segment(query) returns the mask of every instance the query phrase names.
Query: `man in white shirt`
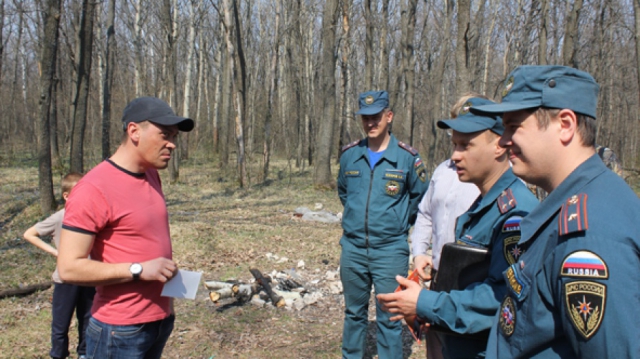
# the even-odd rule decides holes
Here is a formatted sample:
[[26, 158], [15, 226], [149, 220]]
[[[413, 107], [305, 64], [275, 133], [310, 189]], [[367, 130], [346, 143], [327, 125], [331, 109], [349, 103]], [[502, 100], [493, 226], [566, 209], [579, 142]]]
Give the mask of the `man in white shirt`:
[[[414, 258], [414, 266], [423, 280], [430, 280], [438, 270], [442, 248], [447, 243], [455, 242], [455, 226], [457, 217], [466, 212], [480, 193], [477, 186], [472, 183], [461, 182], [458, 177], [455, 164], [451, 159], [447, 159], [436, 168], [431, 179], [428, 190], [419, 205], [417, 218], [411, 235], [412, 251]], [[427, 358], [432, 359], [442, 358], [442, 347], [438, 335], [431, 331], [427, 331], [426, 336]], [[431, 257], [427, 251], [431, 245], [432, 249]], [[431, 267], [431, 271], [425, 272], [425, 267]]]

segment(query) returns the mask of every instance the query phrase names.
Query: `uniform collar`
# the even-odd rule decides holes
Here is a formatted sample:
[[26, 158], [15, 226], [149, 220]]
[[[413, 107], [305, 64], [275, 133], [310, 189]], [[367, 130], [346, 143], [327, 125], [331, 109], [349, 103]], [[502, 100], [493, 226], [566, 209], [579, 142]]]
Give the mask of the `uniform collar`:
[[595, 154], [581, 164], [555, 189], [521, 221], [521, 242], [525, 242], [531, 239], [541, 227], [546, 227], [542, 225], [552, 218], [560, 209], [564, 203], [571, 195], [576, 194], [597, 176], [608, 170], [598, 155]]
[[481, 197], [480, 202], [470, 213], [474, 214], [479, 212], [488, 206], [492, 205], [504, 191], [510, 187], [514, 182], [519, 180], [513, 173], [511, 167], [506, 171], [505, 171], [491, 188], [484, 197]]
[[[399, 146], [398, 145], [398, 141], [393, 134], [390, 134], [390, 139], [387, 147], [384, 151], [380, 161], [384, 159], [390, 162], [395, 163], [397, 162]], [[366, 138], [361, 141], [361, 144], [358, 149], [360, 153], [352, 159], [354, 163], [359, 160], [363, 158], [368, 159], [368, 138]]]

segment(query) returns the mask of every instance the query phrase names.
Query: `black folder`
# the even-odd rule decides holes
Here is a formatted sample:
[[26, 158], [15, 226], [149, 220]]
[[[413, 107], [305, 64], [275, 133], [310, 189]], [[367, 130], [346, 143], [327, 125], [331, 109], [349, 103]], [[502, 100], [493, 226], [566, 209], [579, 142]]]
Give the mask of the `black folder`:
[[[476, 247], [455, 243], [448, 243], [444, 245], [441, 253], [440, 266], [431, 284], [431, 290], [435, 291], [448, 292], [455, 290], [462, 290], [472, 283], [484, 281], [488, 276], [491, 254], [489, 250], [485, 248]], [[484, 340], [488, 337], [489, 331], [485, 331], [475, 334], [466, 334], [464, 335], [456, 333], [447, 328], [435, 325], [431, 325], [430, 330], [434, 330], [444, 334], [455, 335]]]

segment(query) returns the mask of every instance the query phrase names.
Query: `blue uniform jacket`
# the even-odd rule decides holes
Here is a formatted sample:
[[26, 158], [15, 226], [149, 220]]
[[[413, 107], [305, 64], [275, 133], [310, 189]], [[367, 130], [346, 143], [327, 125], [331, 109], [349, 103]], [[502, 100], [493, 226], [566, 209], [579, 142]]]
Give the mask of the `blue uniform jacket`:
[[352, 246], [364, 248], [365, 247], [380, 248], [402, 242], [406, 247], [406, 240], [410, 227], [415, 221], [419, 203], [428, 186], [424, 165], [416, 150], [400, 142], [392, 135], [382, 157], [372, 171], [369, 163], [367, 147], [368, 140], [365, 139], [347, 146], [340, 159], [340, 168], [337, 181], [339, 197], [344, 207], [342, 220], [343, 232], [341, 243], [348, 241]]
[[492, 329], [487, 350], [487, 358], [640, 358], [640, 282], [637, 277], [640, 270], [640, 200], [619, 176], [607, 169], [599, 157], [594, 155], [578, 167], [533, 211], [522, 222], [521, 245], [529, 245], [527, 252], [505, 272], [508, 286], [507, 294], [502, 302], [497, 325]]
[[[484, 197], [479, 197], [466, 213], [457, 218], [456, 233], [457, 242], [479, 247], [487, 248], [492, 252], [488, 278], [482, 282], [472, 284], [463, 290], [456, 290], [449, 293], [422, 290], [417, 303], [417, 315], [424, 321], [448, 328], [457, 333], [464, 334], [474, 334], [490, 329], [494, 323], [496, 314], [505, 292], [505, 283], [501, 273], [518, 259], [523, 249], [517, 245], [520, 238], [519, 221], [532, 210], [538, 203], [537, 199], [509, 168], [498, 180]], [[444, 268], [447, 263], [441, 263], [439, 268]]]

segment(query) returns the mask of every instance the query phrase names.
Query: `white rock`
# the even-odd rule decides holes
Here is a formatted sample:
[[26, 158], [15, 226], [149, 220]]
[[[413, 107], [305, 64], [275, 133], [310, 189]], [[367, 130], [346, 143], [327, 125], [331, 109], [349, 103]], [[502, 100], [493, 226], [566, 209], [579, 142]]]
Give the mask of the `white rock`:
[[318, 300], [322, 298], [323, 296], [321, 292], [315, 292], [308, 294], [302, 298], [304, 302], [305, 305], [310, 305], [315, 303], [319, 301]]
[[314, 209], [317, 210], [321, 210], [323, 208], [323, 204], [321, 203], [315, 203]]
[[305, 303], [304, 300], [300, 299], [293, 301], [293, 308], [299, 311], [303, 309], [305, 307]]
[[327, 271], [325, 277], [326, 279], [331, 281], [339, 279], [338, 278], [339, 272], [337, 271]]
[[335, 281], [337, 282], [334, 282], [330, 283], [329, 288], [331, 293], [334, 294], [341, 294], [343, 291], [343, 287], [341, 282]]
[[305, 262], [303, 260], [299, 260], [301, 261], [298, 261], [297, 267], [300, 268], [304, 268], [305, 266]]
[[288, 262], [289, 259], [287, 257], [283, 257], [279, 259], [279, 261], [278, 259], [276, 263], [283, 263]]

